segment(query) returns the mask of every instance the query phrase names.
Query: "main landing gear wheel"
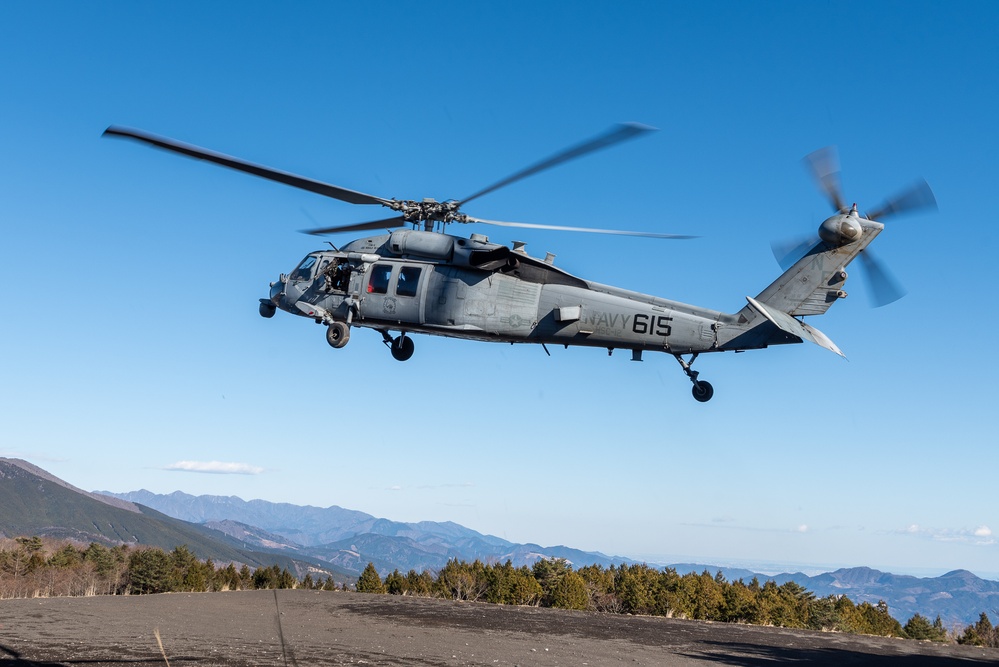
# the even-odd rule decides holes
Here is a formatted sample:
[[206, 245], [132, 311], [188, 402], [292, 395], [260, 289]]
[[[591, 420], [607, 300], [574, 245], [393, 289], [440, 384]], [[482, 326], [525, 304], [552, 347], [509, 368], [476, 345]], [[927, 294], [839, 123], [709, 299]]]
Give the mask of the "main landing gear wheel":
[[415, 345], [412, 339], [404, 334], [402, 334], [391, 341], [390, 349], [393, 358], [399, 361], [405, 361], [411, 358], [415, 350]]
[[336, 320], [329, 325], [326, 334], [326, 338], [328, 343], [331, 347], [339, 349], [346, 345], [350, 337], [350, 330], [347, 324]]
[[706, 381], [695, 381], [692, 390], [692, 394], [695, 400], [699, 402], [707, 402], [712, 398], [714, 390], [711, 384]]
[[691, 370], [691, 366], [699, 354], [693, 353], [689, 362], [684, 360], [678, 353], [674, 355], [684, 372], [693, 384], [692, 393], [695, 400], [703, 403], [709, 401], [713, 396], [714, 391], [712, 385], [706, 381], [698, 381], [699, 372]]

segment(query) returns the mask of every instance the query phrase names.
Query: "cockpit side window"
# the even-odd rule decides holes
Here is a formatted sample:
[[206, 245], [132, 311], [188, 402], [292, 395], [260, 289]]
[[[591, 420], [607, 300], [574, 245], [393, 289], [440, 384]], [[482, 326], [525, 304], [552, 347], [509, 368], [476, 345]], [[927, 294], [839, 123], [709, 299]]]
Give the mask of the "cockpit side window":
[[310, 255], [305, 258], [295, 270], [291, 273], [290, 278], [292, 280], [304, 281], [311, 280], [313, 269], [317, 261], [317, 257]]
[[377, 294], [383, 294], [387, 293], [392, 270], [392, 265], [376, 265], [371, 268], [371, 271], [367, 291], [368, 293]]
[[422, 269], [419, 267], [412, 267], [408, 266], [400, 269], [396, 289], [396, 294], [400, 296], [412, 297], [417, 295], [417, 289]]

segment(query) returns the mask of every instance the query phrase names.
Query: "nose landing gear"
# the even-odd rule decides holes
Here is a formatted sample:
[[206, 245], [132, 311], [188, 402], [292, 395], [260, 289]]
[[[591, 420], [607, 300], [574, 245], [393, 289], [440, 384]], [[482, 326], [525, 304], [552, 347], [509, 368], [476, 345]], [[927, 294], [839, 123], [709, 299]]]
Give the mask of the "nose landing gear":
[[330, 346], [337, 349], [344, 347], [350, 339], [350, 328], [345, 322], [339, 321], [334, 321], [329, 324], [326, 334], [327, 341]]
[[695, 400], [703, 403], [709, 401], [713, 396], [714, 391], [712, 385], [706, 381], [698, 381], [699, 372], [691, 370], [691, 366], [698, 356], [698, 353], [693, 353], [689, 362], [684, 360], [681, 355], [677, 354], [674, 355], [681, 366], [684, 372], [693, 384], [692, 393]]

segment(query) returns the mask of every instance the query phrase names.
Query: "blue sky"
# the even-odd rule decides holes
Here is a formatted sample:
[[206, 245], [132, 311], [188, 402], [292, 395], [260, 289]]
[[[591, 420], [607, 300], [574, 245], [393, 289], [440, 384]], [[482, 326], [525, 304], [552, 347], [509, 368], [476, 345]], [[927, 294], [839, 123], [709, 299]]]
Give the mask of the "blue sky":
[[[999, 101], [996, 3], [467, 3], [15, 3], [0, 3], [0, 226], [0, 263], [7, 304], [0, 329], [0, 455], [22, 457], [85, 489], [207, 493], [321, 506], [334, 504], [401, 521], [448, 520], [514, 541], [556, 544], [660, 561], [691, 559], [820, 568], [861, 565], [926, 575], [961, 568], [999, 579], [998, 456], [993, 426], [997, 361], [991, 268], [994, 263]], [[374, 332], [359, 329], [342, 351], [327, 347], [320, 326], [283, 314], [266, 321], [256, 311], [269, 283], [322, 243], [297, 229], [371, 219], [371, 211], [101, 135], [110, 123], [132, 126], [381, 197], [458, 199], [621, 120], [648, 123], [661, 131], [557, 168], [476, 200], [466, 213], [483, 218], [701, 235], [697, 240], [673, 241], [469, 227], [503, 244], [517, 239], [576, 275], [732, 313], [779, 275], [770, 240], [811, 233], [830, 211], [799, 160], [820, 146], [839, 146], [846, 197], [869, 209], [921, 176], [930, 181], [941, 209], [892, 219], [874, 246], [910, 294], [896, 304], [870, 310], [858, 265], [846, 287], [852, 296], [812, 322], [844, 350], [849, 362], [812, 345], [700, 357], [696, 366], [717, 390], [710, 404], [696, 404], [676, 361], [662, 354], [632, 364], [627, 353], [498, 345], [417, 336], [415, 357], [395, 363]], [[211, 462], [227, 463], [216, 475], [196, 472]]]

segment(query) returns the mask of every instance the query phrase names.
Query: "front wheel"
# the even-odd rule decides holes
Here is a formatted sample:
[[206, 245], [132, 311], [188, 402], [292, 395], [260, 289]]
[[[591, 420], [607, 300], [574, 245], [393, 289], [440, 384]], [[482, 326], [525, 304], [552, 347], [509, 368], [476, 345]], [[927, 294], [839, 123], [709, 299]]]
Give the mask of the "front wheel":
[[709, 401], [713, 395], [713, 388], [711, 384], [705, 381], [696, 381], [693, 386], [692, 393], [693, 397], [699, 402], [703, 403]]
[[339, 349], [346, 345], [350, 337], [350, 330], [347, 324], [339, 321], [335, 321], [329, 325], [326, 334], [326, 338], [328, 343], [331, 347]]
[[405, 361], [412, 357], [415, 350], [415, 345], [411, 338], [407, 336], [400, 335], [392, 341], [391, 348], [391, 353], [394, 359], [401, 361]]

